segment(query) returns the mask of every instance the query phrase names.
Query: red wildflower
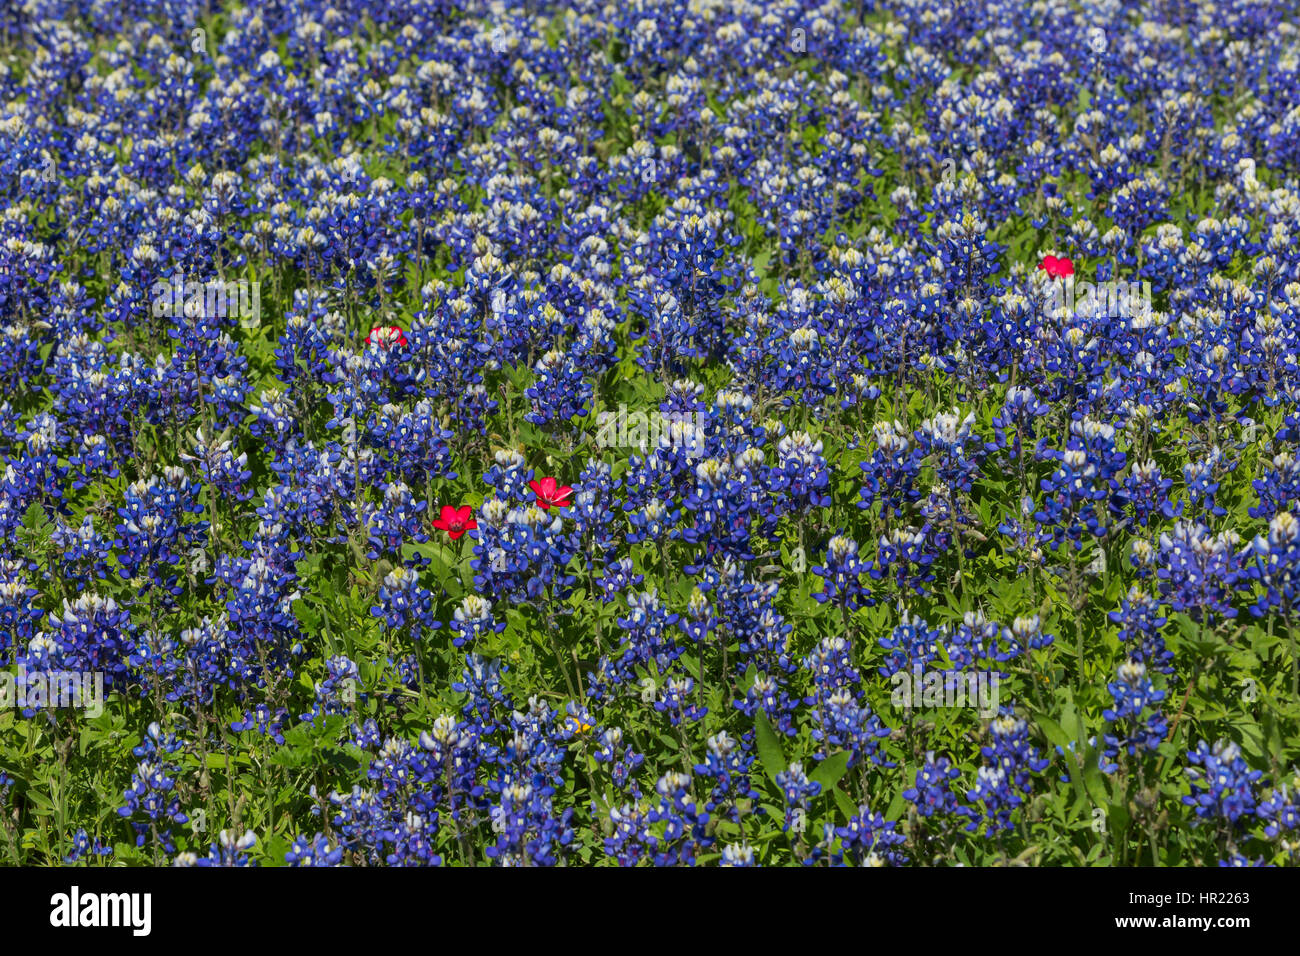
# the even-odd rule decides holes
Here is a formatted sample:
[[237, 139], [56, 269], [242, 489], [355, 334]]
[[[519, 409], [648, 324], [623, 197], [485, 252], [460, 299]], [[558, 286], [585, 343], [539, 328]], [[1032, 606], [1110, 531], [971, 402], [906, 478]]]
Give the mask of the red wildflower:
[[1050, 278], [1063, 278], [1074, 274], [1074, 267], [1071, 259], [1063, 257], [1059, 258], [1051, 255], [1046, 255], [1038, 268], [1046, 271]]
[[468, 531], [478, 528], [477, 523], [472, 516], [472, 506], [466, 505], [458, 508], [448, 505], [441, 506], [439, 519], [432, 522], [432, 526], [437, 529], [447, 531], [451, 540], [457, 540]]
[[537, 496], [537, 505], [546, 511], [552, 506], [563, 508], [572, 505], [569, 497], [572, 493], [572, 488], [566, 485], [558, 486], [555, 477], [544, 477], [540, 482], [535, 480], [529, 482], [529, 486]]
[[365, 341], [367, 345], [374, 343], [386, 348], [396, 344], [403, 346], [408, 344], [402, 329], [396, 326], [377, 326], [372, 329]]

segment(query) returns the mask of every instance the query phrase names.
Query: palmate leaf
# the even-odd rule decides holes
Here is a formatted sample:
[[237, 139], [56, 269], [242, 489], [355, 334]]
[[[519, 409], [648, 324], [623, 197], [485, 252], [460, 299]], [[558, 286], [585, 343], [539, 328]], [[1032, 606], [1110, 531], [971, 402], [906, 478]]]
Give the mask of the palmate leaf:
[[25, 511], [20, 523], [20, 535], [28, 548], [38, 551], [42, 550], [51, 544], [55, 525], [49, 518], [43, 506], [34, 501]]

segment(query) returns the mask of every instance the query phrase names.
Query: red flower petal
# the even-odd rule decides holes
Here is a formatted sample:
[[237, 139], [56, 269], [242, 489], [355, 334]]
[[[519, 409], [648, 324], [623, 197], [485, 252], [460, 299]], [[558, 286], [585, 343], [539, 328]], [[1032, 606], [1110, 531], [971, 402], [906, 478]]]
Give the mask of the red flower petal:
[[538, 481], [530, 481], [529, 485], [537, 497], [536, 504], [545, 511], [553, 506], [560, 507], [567, 507], [572, 503], [567, 500], [573, 489], [568, 485], [559, 486], [556, 478], [547, 476]]
[[370, 333], [365, 340], [367, 345], [373, 344], [377, 338], [379, 345], [383, 347], [391, 346], [394, 342], [399, 345], [404, 346], [408, 344], [402, 328], [395, 326], [377, 326], [372, 328]]
[[1075, 270], [1072, 261], [1064, 257], [1059, 258], [1051, 255], [1045, 255], [1038, 268], [1047, 272], [1049, 277], [1060, 278], [1073, 275]]
[[436, 529], [446, 531], [452, 540], [457, 540], [468, 531], [477, 528], [477, 522], [472, 516], [472, 507], [467, 505], [459, 507], [444, 505], [440, 508], [440, 517], [431, 523], [432, 527]]

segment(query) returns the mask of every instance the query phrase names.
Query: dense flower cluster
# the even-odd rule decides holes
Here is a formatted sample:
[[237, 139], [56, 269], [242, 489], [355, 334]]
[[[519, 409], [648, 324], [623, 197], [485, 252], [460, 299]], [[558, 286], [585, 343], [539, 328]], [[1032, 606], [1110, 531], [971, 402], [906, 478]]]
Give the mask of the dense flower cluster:
[[[22, 743], [0, 742], [0, 849], [14, 861], [196, 865], [893, 865], [962, 862], [1166, 862], [1292, 862], [1300, 845], [1295, 808], [1300, 626], [1300, 56], [1290, 4], [954, 4], [940, 0], [650, 0], [639, 2], [32, 0], [0, 15], [0, 194], [0, 674], [12, 673]], [[1121, 834], [1086, 825], [1105, 787], [1134, 818]], [[79, 713], [58, 693], [73, 676], [100, 689], [105, 716]]]

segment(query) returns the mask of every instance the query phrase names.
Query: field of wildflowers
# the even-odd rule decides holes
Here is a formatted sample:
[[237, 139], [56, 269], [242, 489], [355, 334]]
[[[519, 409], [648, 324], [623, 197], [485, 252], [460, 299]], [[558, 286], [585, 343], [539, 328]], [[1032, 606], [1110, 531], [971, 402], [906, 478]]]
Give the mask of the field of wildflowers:
[[229, 866], [564, 865], [1288, 865], [1300, 854], [1300, 365], [1300, 10], [1289, 2], [834, 0], [248, 0], [29, 0], [0, 8], [0, 863]]

